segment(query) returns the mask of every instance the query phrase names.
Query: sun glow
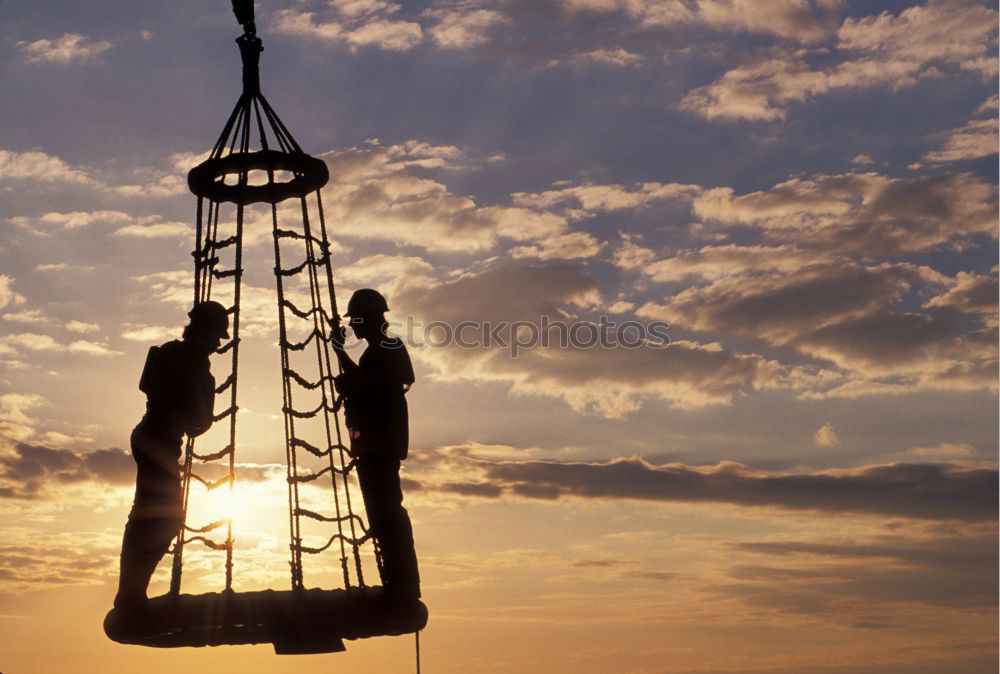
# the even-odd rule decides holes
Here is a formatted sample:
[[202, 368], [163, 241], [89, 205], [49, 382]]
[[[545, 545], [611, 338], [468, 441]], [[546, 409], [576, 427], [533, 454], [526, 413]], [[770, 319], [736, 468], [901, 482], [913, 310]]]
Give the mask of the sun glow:
[[[234, 533], [239, 532], [245, 533], [256, 528], [254, 523], [259, 521], [261, 513], [261, 494], [238, 481], [231, 487], [225, 484], [211, 490], [202, 490], [197, 494], [193, 494], [189, 503], [188, 523], [193, 525], [197, 522], [214, 522], [222, 520], [230, 522], [233, 527]], [[194, 490], [196, 485], [191, 485]]]

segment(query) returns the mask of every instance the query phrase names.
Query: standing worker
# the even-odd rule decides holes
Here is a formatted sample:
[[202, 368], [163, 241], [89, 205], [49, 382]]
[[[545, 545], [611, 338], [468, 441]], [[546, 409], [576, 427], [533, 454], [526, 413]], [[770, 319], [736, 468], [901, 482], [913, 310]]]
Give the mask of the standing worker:
[[384, 315], [389, 309], [385, 298], [374, 289], [360, 289], [353, 294], [348, 305], [349, 324], [357, 337], [366, 341], [368, 346], [356, 365], [343, 348], [346, 330], [342, 327], [335, 333], [334, 346], [343, 371], [336, 379], [337, 390], [344, 397], [346, 423], [351, 441], [350, 454], [357, 459], [358, 475], [371, 531], [381, 551], [383, 585], [388, 595], [399, 600], [420, 598], [419, 576], [411, 523], [403, 502], [399, 471], [408, 451], [408, 413], [405, 395], [414, 381], [412, 365], [402, 340], [386, 335], [388, 324]]
[[213, 301], [197, 303], [189, 313], [190, 323], [185, 327], [182, 340], [175, 340], [150, 348], [139, 385], [147, 397], [147, 411], [132, 433], [131, 448], [137, 468], [135, 497], [124, 532], [120, 565], [119, 587], [114, 602], [115, 608], [135, 608], [145, 604], [147, 587], [154, 570], [183, 524], [183, 510], [179, 460], [183, 435], [195, 437], [207, 431], [213, 421], [215, 381], [210, 371], [209, 356], [218, 349], [223, 338], [228, 338], [228, 313], [222, 305]]

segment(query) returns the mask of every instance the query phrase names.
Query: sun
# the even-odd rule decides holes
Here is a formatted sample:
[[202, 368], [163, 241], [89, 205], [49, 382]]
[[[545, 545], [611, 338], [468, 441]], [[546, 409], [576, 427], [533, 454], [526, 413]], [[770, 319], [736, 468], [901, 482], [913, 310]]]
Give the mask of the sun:
[[206, 521], [216, 521], [225, 520], [231, 522], [234, 530], [241, 529], [253, 521], [252, 511], [256, 505], [253, 497], [244, 486], [237, 482], [231, 489], [229, 485], [224, 484], [212, 490], [205, 491], [198, 495], [197, 500], [191, 499], [192, 515], [196, 515]]

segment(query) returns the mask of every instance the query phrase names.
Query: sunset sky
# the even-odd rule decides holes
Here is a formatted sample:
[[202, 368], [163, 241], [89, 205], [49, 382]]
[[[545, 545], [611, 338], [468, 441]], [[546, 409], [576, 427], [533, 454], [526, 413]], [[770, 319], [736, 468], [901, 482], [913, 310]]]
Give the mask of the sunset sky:
[[[340, 305], [360, 286], [381, 289], [399, 323], [529, 321], [669, 323], [670, 346], [533, 348], [434, 346], [419, 328], [405, 331], [418, 380], [409, 394], [412, 449], [403, 471], [430, 621], [421, 638], [424, 672], [970, 674], [997, 671], [997, 67], [998, 11], [982, 0], [265, 0], [256, 3], [263, 91], [306, 151], [327, 161], [332, 180], [323, 190]], [[0, 15], [0, 673], [413, 672], [413, 637], [348, 642], [346, 654], [277, 657], [269, 645], [164, 651], [116, 644], [100, 628], [114, 595], [120, 541], [135, 478], [127, 440], [145, 405], [136, 385], [148, 347], [180, 336], [191, 295], [195, 205], [185, 175], [213, 144], [240, 92], [238, 28], [227, 0], [5, 2]], [[236, 509], [236, 589], [289, 587], [283, 429], [269, 222], [254, 209], [246, 235], [238, 492], [235, 502], [199, 501], [199, 517]], [[195, 551], [185, 576], [185, 592], [220, 590], [218, 559]], [[306, 567], [306, 585], [324, 584], [338, 560]], [[165, 590], [165, 563], [150, 590]]]

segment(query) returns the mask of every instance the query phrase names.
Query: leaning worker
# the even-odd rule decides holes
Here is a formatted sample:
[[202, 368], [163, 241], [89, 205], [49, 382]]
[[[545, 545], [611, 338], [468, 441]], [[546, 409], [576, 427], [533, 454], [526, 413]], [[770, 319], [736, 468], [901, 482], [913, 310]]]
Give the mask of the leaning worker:
[[121, 552], [119, 586], [114, 602], [115, 608], [132, 608], [145, 604], [148, 585], [154, 570], [183, 524], [182, 492], [179, 461], [183, 436], [195, 437], [207, 431], [213, 421], [215, 381], [210, 372], [209, 356], [218, 349], [223, 338], [228, 338], [228, 313], [222, 305], [213, 301], [197, 303], [189, 313], [190, 323], [184, 330], [182, 340], [175, 340], [150, 348], [139, 385], [147, 397], [146, 413], [131, 434], [131, 449], [137, 468], [135, 496], [125, 529]]
[[382, 582], [388, 596], [399, 599], [414, 599], [420, 597], [418, 568], [410, 519], [404, 506], [399, 474], [401, 461], [408, 456], [408, 413], [405, 395], [414, 381], [412, 365], [402, 340], [386, 335], [388, 324], [384, 315], [388, 308], [385, 298], [374, 289], [360, 289], [353, 294], [348, 305], [349, 324], [356, 336], [367, 342], [367, 347], [356, 365], [342, 347], [347, 331], [342, 327], [337, 331], [334, 346], [343, 371], [336, 379], [337, 390], [344, 397], [346, 422], [351, 440], [350, 454], [357, 459], [358, 475], [371, 531], [380, 548]]

